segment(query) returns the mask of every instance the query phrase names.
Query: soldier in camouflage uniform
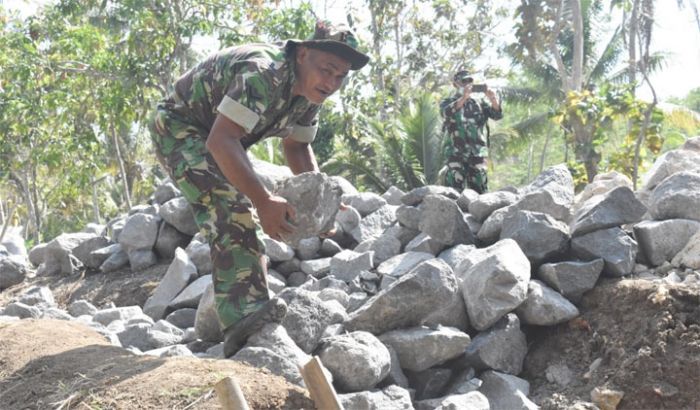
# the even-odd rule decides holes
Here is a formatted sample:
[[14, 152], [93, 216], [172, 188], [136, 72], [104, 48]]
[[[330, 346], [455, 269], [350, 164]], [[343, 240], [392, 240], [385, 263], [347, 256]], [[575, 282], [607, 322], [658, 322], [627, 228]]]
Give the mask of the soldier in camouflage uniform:
[[460, 71], [454, 75], [454, 84], [458, 91], [455, 95], [444, 99], [440, 105], [440, 110], [444, 120], [443, 129], [446, 133], [445, 154], [447, 162], [446, 185], [454, 188], [461, 192], [465, 188], [470, 188], [481, 194], [487, 191], [487, 158], [488, 154], [487, 139], [483, 129], [489, 118], [496, 120], [502, 119], [502, 111], [494, 92], [486, 87], [485, 94], [490, 101], [490, 105], [483, 101], [479, 102], [471, 98], [473, 79], [466, 71]]
[[193, 209], [195, 219], [211, 248], [216, 309], [225, 336], [224, 349], [226, 358], [236, 352], [250, 335], [269, 321], [280, 321], [286, 313], [286, 304], [278, 299], [269, 300], [262, 231], [275, 239], [293, 231], [294, 209], [282, 198], [270, 194], [257, 177], [246, 154], [247, 147], [265, 138], [275, 136], [283, 138], [283, 151], [293, 174], [319, 170], [310, 144], [315, 137], [318, 111], [324, 100], [338, 90], [350, 70], [358, 70], [368, 62], [368, 57], [357, 50], [358, 45], [353, 33], [346, 27], [318, 21], [313, 37], [305, 41], [290, 40], [280, 45], [252, 44], [225, 49], [211, 56], [178, 79], [171, 94], [157, 105], [151, 131], [158, 157]]

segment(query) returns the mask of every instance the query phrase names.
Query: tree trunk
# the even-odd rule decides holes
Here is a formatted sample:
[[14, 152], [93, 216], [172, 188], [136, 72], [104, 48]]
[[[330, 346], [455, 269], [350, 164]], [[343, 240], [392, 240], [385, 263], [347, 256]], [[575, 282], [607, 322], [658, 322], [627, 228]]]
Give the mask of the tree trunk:
[[634, 1], [629, 22], [628, 44], [629, 68], [628, 66], [629, 78], [629, 83], [633, 85], [631, 91], [633, 95], [635, 95], [636, 89], [636, 73], [637, 69], [636, 64], [637, 59], [636, 54], [636, 40], [638, 27], [639, 9], [639, 0], [634, 0]]
[[583, 82], [583, 58], [584, 38], [583, 19], [580, 0], [571, 0], [571, 4], [574, 36], [573, 41], [572, 83], [572, 89], [581, 91]]
[[544, 144], [541, 154], [540, 159], [539, 170], [540, 174], [543, 170], [546, 157], [546, 155], [548, 147], [552, 132], [551, 128], [547, 131]]
[[130, 195], [129, 188], [123, 157], [122, 157], [118, 139], [113, 122], [110, 126], [110, 130], [112, 134], [113, 142], [115, 149], [120, 171], [120, 176], [122, 181], [124, 194], [127, 205], [127, 210], [132, 208]]
[[[381, 5], [377, 5], [377, 3], [383, 4], [383, 2], [374, 0], [370, 0], [369, 2], [371, 18], [371, 23], [370, 27], [373, 39], [373, 70], [375, 77], [375, 81], [376, 91], [380, 94], [384, 94], [386, 88], [381, 58], [382, 53], [381, 50], [382, 39], [381, 30], [378, 13], [380, 12]], [[386, 105], [384, 102], [380, 107], [380, 117], [384, 122], [387, 118]]]
[[24, 200], [27, 209], [28, 217], [27, 225], [31, 224], [34, 225], [33, 239], [35, 243], [40, 243], [40, 232], [42, 224], [40, 215], [36, 204], [33, 200], [26, 183], [20, 176], [13, 171], [11, 171], [9, 176], [20, 192]]

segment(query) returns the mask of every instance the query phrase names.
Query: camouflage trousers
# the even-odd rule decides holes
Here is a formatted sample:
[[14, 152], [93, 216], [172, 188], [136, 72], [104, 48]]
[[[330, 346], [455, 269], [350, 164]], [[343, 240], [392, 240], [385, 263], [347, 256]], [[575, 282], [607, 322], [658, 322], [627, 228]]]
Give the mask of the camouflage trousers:
[[465, 158], [451, 157], [448, 162], [445, 182], [447, 186], [454, 188], [460, 192], [466, 188], [472, 189], [480, 194], [484, 193], [488, 190], [487, 165], [486, 158], [482, 157], [470, 156]]
[[216, 307], [222, 329], [226, 329], [247, 315], [256, 311], [269, 299], [266, 264], [262, 261], [265, 251], [264, 243], [261, 239], [262, 230], [251, 202], [225, 179], [205, 145], [208, 131], [177, 116], [161, 104], [157, 108], [151, 126], [151, 134], [158, 158], [191, 206], [197, 224], [210, 246]]

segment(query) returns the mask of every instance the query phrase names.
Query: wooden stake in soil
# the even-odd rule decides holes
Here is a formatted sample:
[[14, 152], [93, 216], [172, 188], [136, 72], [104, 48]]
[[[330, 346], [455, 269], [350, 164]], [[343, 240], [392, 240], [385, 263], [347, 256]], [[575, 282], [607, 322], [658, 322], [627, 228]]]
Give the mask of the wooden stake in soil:
[[300, 371], [311, 397], [314, 402], [317, 409], [328, 410], [344, 410], [340, 402], [332, 385], [328, 380], [322, 369], [320, 360], [315, 355]]
[[221, 405], [224, 410], [250, 410], [240, 387], [233, 377], [226, 377], [219, 381], [214, 387]]

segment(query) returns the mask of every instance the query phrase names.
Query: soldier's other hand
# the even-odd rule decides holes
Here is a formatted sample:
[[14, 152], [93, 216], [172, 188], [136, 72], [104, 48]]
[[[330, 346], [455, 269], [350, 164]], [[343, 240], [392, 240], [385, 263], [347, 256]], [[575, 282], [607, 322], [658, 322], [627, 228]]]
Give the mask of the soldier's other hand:
[[496, 95], [494, 91], [487, 86], [485, 93], [486, 96], [490, 99], [496, 99]]
[[276, 240], [282, 240], [283, 235], [291, 234], [297, 229], [292, 223], [296, 217], [296, 213], [293, 207], [282, 197], [271, 195], [266, 199], [256, 204], [256, 209], [264, 232], [272, 238]]
[[465, 85], [463, 89], [464, 97], [467, 98], [469, 97], [472, 91], [472, 83]]

